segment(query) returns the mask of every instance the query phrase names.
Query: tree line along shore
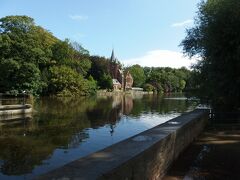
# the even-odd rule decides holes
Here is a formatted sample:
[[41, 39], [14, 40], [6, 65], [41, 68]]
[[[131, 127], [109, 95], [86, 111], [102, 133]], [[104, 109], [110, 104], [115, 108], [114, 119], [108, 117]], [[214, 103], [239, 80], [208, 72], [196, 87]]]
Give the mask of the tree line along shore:
[[112, 61], [109, 58], [96, 55], [90, 55], [88, 50], [84, 49], [80, 43], [70, 41], [69, 39], [61, 40], [54, 36], [52, 33], [40, 26], [36, 25], [33, 18], [26, 16], [7, 16], [0, 19], [0, 92], [8, 94], [21, 94], [24, 90], [27, 94], [40, 95], [73, 96], [85, 96], [96, 93], [97, 90], [106, 89], [110, 91], [113, 89], [112, 75], [110, 67], [117, 65], [126, 72], [129, 71], [133, 78], [133, 87], [140, 87], [149, 92], [152, 91], [160, 93], [167, 92], [178, 92], [195, 88], [194, 81], [192, 81], [192, 72], [184, 67], [179, 69], [167, 68], [142, 67], [139, 65], [134, 65], [126, 67], [117, 60]]
[[196, 57], [200, 60], [193, 66], [191, 70], [184, 68], [177, 69], [165, 67], [142, 67], [138, 64], [126, 67], [116, 59], [113, 61], [109, 58], [96, 55], [92, 55], [78, 43], [67, 40], [60, 40], [51, 33], [40, 26], [36, 25], [31, 17], [25, 16], [7, 16], [0, 19], [0, 93], [17, 94], [25, 91], [30, 94], [39, 95], [50, 95], [65, 96], [88, 95], [96, 93], [97, 90], [106, 89], [110, 91], [113, 89], [113, 76], [111, 71], [111, 67], [117, 66], [125, 72], [130, 72], [133, 79], [133, 87], [139, 87], [149, 92], [153, 91], [159, 93], [170, 92], [191, 91], [196, 90], [200, 99], [207, 99], [215, 110], [236, 112], [240, 112], [240, 76], [239, 72], [240, 66], [240, 0], [209, 0], [198, 3], [198, 10], [194, 22], [193, 27], [186, 29], [186, 36], [179, 45], [183, 48], [183, 53], [190, 57]]

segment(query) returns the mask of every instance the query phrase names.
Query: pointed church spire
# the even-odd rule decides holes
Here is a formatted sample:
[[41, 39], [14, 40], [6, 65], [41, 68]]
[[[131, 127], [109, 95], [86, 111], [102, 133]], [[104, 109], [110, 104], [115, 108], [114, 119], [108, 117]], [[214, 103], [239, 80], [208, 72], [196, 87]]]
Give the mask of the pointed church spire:
[[110, 60], [113, 62], [116, 60], [114, 54], [114, 49], [112, 49], [112, 52]]

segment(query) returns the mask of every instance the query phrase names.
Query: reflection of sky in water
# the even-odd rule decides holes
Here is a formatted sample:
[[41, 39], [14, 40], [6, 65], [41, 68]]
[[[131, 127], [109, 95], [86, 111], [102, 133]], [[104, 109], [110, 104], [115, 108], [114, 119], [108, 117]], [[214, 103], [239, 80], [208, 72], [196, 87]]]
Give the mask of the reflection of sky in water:
[[[178, 116], [183, 112], [190, 111], [193, 107], [191, 103], [187, 104], [180, 104], [178, 103], [169, 105], [168, 100], [162, 101], [157, 101], [164, 104], [157, 104], [150, 101], [142, 102], [138, 100], [138, 102], [129, 101], [125, 99], [125, 105], [119, 105], [121, 110], [114, 111], [114, 113], [110, 112], [110, 116], [106, 117], [105, 123], [92, 128], [86, 128], [80, 132], [76, 132], [71, 138], [71, 140], [68, 144], [68, 148], [63, 149], [57, 148], [49, 155], [48, 159], [43, 160], [41, 165], [34, 167], [31, 174], [22, 175], [18, 176], [7, 176], [0, 173], [0, 179], [30, 179], [38, 174], [42, 174], [70, 162], [102, 149], [108, 146], [132, 136], [151, 128], [167, 121]], [[122, 115], [124, 110], [129, 113], [131, 111], [136, 111], [133, 106], [140, 102], [141, 108], [137, 115], [129, 114], [131, 115]], [[168, 110], [160, 111], [162, 106], [166, 107], [167, 105]], [[115, 112], [117, 112], [118, 116], [115, 120], [111, 120], [116, 115]], [[145, 109], [146, 107], [148, 108], [153, 104], [155, 105], [150, 109]], [[96, 116], [96, 119], [100, 118], [100, 123], [102, 118], [104, 119], [105, 115], [101, 118]], [[0, 160], [0, 167], [5, 161]], [[126, 107], [132, 109], [134, 110], [126, 110]], [[95, 123], [93, 122], [89, 119], [91, 123]], [[125, 108], [123, 111], [121, 108]]]

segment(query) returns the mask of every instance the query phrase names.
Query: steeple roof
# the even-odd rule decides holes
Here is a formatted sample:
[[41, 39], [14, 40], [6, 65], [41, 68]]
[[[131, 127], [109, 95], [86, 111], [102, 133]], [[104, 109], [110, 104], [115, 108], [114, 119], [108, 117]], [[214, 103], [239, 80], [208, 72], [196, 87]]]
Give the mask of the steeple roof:
[[114, 49], [112, 49], [112, 52], [110, 60], [112, 61], [112, 62], [116, 60], [114, 53]]

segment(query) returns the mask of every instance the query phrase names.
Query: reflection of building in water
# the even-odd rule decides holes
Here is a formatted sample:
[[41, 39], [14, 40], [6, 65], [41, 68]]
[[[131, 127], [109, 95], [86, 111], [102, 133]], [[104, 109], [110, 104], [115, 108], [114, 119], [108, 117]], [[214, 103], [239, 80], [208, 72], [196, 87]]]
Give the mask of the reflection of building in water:
[[130, 96], [116, 95], [106, 99], [101, 99], [99, 102], [94, 108], [87, 111], [87, 116], [88, 118], [91, 122], [91, 127], [96, 128], [107, 125], [110, 129], [110, 133], [113, 134], [114, 132], [115, 127], [117, 123], [121, 118], [123, 114], [128, 114], [132, 111], [133, 105], [133, 100], [132, 96]]
[[109, 119], [111, 123], [110, 124], [110, 131], [111, 137], [114, 133], [114, 130], [116, 126], [117, 121], [119, 121], [120, 120], [122, 115], [125, 115], [130, 114], [131, 111], [133, 107], [133, 101], [132, 96], [125, 96], [120, 95], [116, 96], [113, 96], [112, 108], [113, 108], [110, 113], [109, 117], [111, 118]]
[[122, 109], [124, 115], [126, 115], [130, 114], [133, 108], [133, 100], [132, 96], [124, 96], [123, 103], [123, 109], [122, 107], [123, 111]]
[[117, 96], [113, 96], [112, 108], [114, 108], [118, 106], [121, 106], [121, 110], [120, 112], [122, 116], [122, 114], [126, 115], [130, 113], [133, 107], [133, 98], [130, 94], [129, 96], [127, 95], [121, 96], [123, 95], [115, 95]]

